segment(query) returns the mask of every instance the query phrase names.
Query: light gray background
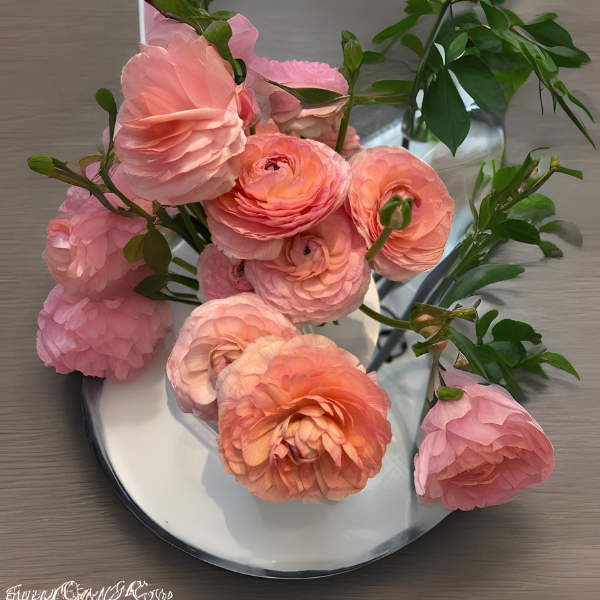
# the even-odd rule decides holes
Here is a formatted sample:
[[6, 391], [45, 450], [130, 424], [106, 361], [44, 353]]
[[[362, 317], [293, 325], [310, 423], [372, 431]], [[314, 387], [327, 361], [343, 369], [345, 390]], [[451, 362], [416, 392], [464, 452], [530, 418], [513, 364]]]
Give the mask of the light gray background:
[[[70, 579], [98, 589], [118, 581], [142, 579], [174, 592], [175, 598], [209, 598], [344, 597], [349, 598], [598, 599], [600, 557], [599, 462], [600, 372], [596, 340], [600, 337], [598, 305], [600, 255], [599, 158], [562, 113], [541, 116], [533, 81], [515, 97], [508, 118], [508, 159], [518, 161], [533, 147], [551, 145], [566, 165], [585, 170], [585, 182], [557, 176], [544, 190], [557, 204], [559, 216], [579, 223], [586, 243], [582, 251], [565, 248], [565, 259], [529, 264], [525, 276], [494, 294], [508, 304], [503, 313], [527, 319], [542, 332], [548, 346], [568, 356], [583, 375], [580, 385], [562, 378], [539, 390], [528, 406], [555, 444], [557, 467], [546, 484], [525, 491], [509, 505], [463, 514], [453, 514], [435, 530], [403, 550], [362, 570], [330, 579], [300, 582], [264, 581], [229, 573], [191, 558], [161, 541], [130, 514], [105, 482], [87, 446], [80, 412], [80, 376], [59, 376], [41, 365], [35, 350], [36, 317], [46, 295], [53, 284], [42, 260], [46, 226], [65, 197], [65, 187], [28, 172], [24, 160], [40, 150], [64, 159], [82, 157], [94, 149], [104, 126], [104, 116], [93, 100], [97, 87], [118, 88], [120, 67], [137, 51], [137, 5], [133, 0], [0, 0], [0, 176], [2, 200], [0, 215], [0, 392], [0, 590], [21, 582], [25, 589], [48, 589]], [[338, 62], [340, 28], [352, 29], [364, 40], [401, 17], [403, 2], [391, 0], [230, 0], [217, 0], [216, 7], [243, 11], [263, 32], [258, 50], [277, 59], [298, 58]], [[600, 6], [596, 0], [523, 0], [507, 4], [524, 16], [556, 11], [581, 47], [594, 59], [581, 71], [565, 71], [564, 80], [596, 106], [600, 98]], [[600, 142], [598, 127], [591, 131]]]

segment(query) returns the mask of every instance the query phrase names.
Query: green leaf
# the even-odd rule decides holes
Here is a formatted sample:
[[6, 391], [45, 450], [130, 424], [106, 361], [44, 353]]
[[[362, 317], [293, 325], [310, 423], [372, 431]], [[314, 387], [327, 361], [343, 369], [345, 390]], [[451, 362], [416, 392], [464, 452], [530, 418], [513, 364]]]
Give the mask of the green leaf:
[[558, 15], [555, 13], [544, 13], [539, 15], [538, 15], [533, 19], [528, 22], [529, 25], [549, 20], [554, 20], [558, 19]]
[[450, 68], [454, 73], [465, 90], [475, 101], [482, 109], [495, 113], [504, 113], [508, 107], [504, 89], [484, 62], [475, 56], [464, 56], [451, 64]]
[[402, 45], [403, 45], [413, 51], [419, 58], [423, 58], [424, 50], [423, 45], [420, 39], [415, 35], [411, 33], [406, 33], [408, 34], [404, 35], [401, 41]]
[[401, 36], [407, 32], [415, 26], [418, 20], [420, 15], [413, 15], [403, 19], [400, 21], [383, 30], [374, 36], [372, 42], [378, 44], [383, 42], [388, 39]]
[[[594, 122], [593, 116], [587, 107], [577, 98], [572, 94], [568, 90], [563, 82], [559, 80], [556, 80], [553, 85], [555, 91], [563, 95], [567, 95], [567, 96], [571, 102], [586, 112], [591, 121]], [[562, 172], [565, 172], [564, 168]], [[582, 175], [580, 178], [583, 179]], [[575, 173], [575, 171], [572, 172]]]
[[510, 367], [515, 367], [522, 359], [525, 355], [525, 349], [520, 342], [500, 341], [493, 341], [486, 345], [496, 350], [495, 351], [505, 364], [506, 364]]
[[556, 220], [545, 224], [538, 229], [542, 233], [548, 233], [556, 235], [568, 243], [580, 248], [583, 246], [583, 239], [577, 225], [571, 222], [560, 220]]
[[530, 325], [524, 322], [508, 319], [503, 319], [493, 327], [492, 332], [495, 341], [503, 341], [518, 342], [527, 341], [536, 344], [541, 343], [542, 338], [541, 334], [537, 333]]
[[537, 225], [547, 218], [555, 215], [555, 206], [553, 201], [545, 195], [539, 194], [534, 194], [525, 198], [519, 202], [510, 209], [508, 214], [511, 219], [516, 219], [528, 222]]
[[502, 31], [506, 31], [509, 26], [509, 21], [502, 11], [491, 4], [490, 0], [481, 0], [480, 4], [483, 9], [489, 25], [493, 30]]
[[476, 335], [478, 339], [482, 341], [486, 334], [491, 324], [499, 315], [499, 311], [493, 308], [477, 320], [476, 325]]
[[473, 372], [480, 375], [488, 380], [490, 380], [483, 362], [479, 356], [478, 347], [469, 339], [455, 329], [451, 328], [448, 335], [448, 338], [466, 358]]
[[150, 268], [157, 274], [166, 275], [172, 258], [170, 247], [165, 237], [156, 229], [152, 228], [147, 232], [143, 247], [143, 258]]
[[539, 245], [540, 241], [540, 236], [537, 228], [527, 222], [516, 219], [508, 219], [493, 227], [493, 231], [501, 236], [523, 243]]
[[459, 400], [463, 397], [464, 393], [463, 389], [450, 387], [442, 386], [436, 390], [436, 394], [439, 400], [446, 401], [455, 401]]
[[547, 52], [552, 58], [555, 64], [559, 67], [574, 68], [578, 68], [585, 64], [589, 63], [591, 60], [589, 56], [584, 52], [578, 49], [567, 48], [565, 47], [557, 46], [555, 47], [547, 48]]
[[462, 99], [447, 69], [442, 69], [426, 91], [423, 103], [423, 114], [428, 127], [433, 134], [449, 148], [454, 156], [457, 150], [467, 136], [470, 129], [470, 120]]
[[362, 63], [365, 64], [378, 64], [384, 61], [386, 57], [385, 52], [364, 51]]
[[436, 15], [440, 12], [442, 5], [441, 0], [407, 0], [407, 4], [404, 11], [408, 14], [425, 15], [429, 14]]
[[232, 30], [230, 25], [227, 21], [219, 20], [215, 20], [204, 30], [203, 35], [205, 39], [216, 47], [221, 57], [230, 64], [233, 70], [235, 82], [239, 84], [243, 83], [246, 73], [244, 61], [236, 61], [233, 56], [229, 47], [228, 43], [232, 36]]
[[45, 154], [38, 154], [32, 156], [27, 159], [27, 163], [30, 169], [35, 172], [39, 174], [45, 175], [49, 177], [53, 177], [56, 171], [52, 159], [49, 155]]
[[373, 83], [371, 87], [375, 92], [385, 94], [409, 94], [413, 85], [413, 81], [407, 80], [381, 80]]
[[446, 54], [446, 61], [448, 64], [453, 62], [461, 56], [465, 50], [465, 48], [469, 38], [468, 32], [462, 32], [453, 39], [448, 48]]
[[580, 381], [580, 377], [578, 373], [569, 361], [565, 357], [560, 354], [551, 352], [545, 352], [541, 357], [540, 361], [550, 365], [556, 368], [564, 371], [572, 375]]
[[550, 258], [562, 258], [564, 255], [562, 251], [556, 245], [549, 241], [541, 240], [539, 244], [538, 244], [540, 248], [543, 252], [545, 257]]
[[155, 294], [168, 285], [169, 279], [167, 275], [155, 274], [147, 277], [138, 284], [134, 289], [134, 291], [143, 296], [153, 299], [155, 299]]
[[571, 36], [567, 30], [551, 19], [547, 19], [527, 24], [521, 26], [529, 35], [542, 45], [547, 47], [562, 46], [568, 48], [576, 49], [573, 43]]
[[525, 269], [518, 265], [508, 265], [486, 264], [475, 267], [458, 278], [445, 297], [441, 305], [447, 307], [457, 301], [468, 297], [472, 295], [478, 290], [491, 284], [514, 278], [523, 273]]
[[143, 258], [143, 247], [146, 236], [146, 234], [142, 234], [133, 236], [125, 246], [123, 250], [124, 255], [128, 262], [131, 263], [137, 262]]
[[468, 31], [470, 39], [480, 51], [487, 51], [493, 53], [498, 53], [502, 51], [502, 42], [493, 31], [482, 25], [481, 26], [470, 28]]
[[222, 10], [220, 11], [216, 11], [210, 14], [213, 19], [221, 20], [225, 20], [226, 21], [236, 16], [238, 13], [230, 11]]
[[516, 165], [500, 168], [495, 174], [493, 180], [493, 189], [497, 192], [505, 190], [513, 181], [521, 169], [521, 165]]

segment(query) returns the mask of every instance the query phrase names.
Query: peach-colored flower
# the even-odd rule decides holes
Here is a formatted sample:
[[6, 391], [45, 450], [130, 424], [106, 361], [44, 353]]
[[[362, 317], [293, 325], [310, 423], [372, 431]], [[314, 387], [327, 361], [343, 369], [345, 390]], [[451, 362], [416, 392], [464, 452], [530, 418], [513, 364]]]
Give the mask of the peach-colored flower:
[[54, 367], [59, 374], [79, 371], [88, 376], [104, 377], [117, 382], [129, 381], [137, 377], [154, 356], [157, 348], [173, 322], [171, 308], [167, 302], [158, 302], [145, 298], [130, 290], [119, 297], [111, 300], [73, 297], [67, 294], [62, 286], [57, 285], [50, 293], [39, 316], [38, 322], [37, 347], [38, 353], [45, 365]]
[[554, 469], [554, 453], [552, 445], [537, 422], [501, 386], [480, 384], [473, 375], [449, 368], [444, 374], [445, 384], [464, 390], [464, 396], [458, 401], [438, 401], [427, 414], [422, 425], [425, 436], [415, 460], [415, 486], [422, 503], [428, 504], [440, 499], [447, 509], [470, 510], [507, 502], [528, 485], [544, 482]]
[[[81, 297], [96, 297], [111, 298], [121, 295], [124, 288], [132, 288], [151, 273], [142, 259], [130, 264], [123, 254], [123, 249], [132, 237], [146, 231], [146, 221], [141, 217], [126, 217], [115, 214], [104, 207], [97, 199], [81, 188], [71, 187], [67, 193], [67, 199], [59, 209], [59, 215], [49, 223], [44, 257], [55, 281], [63, 286], [67, 293]], [[116, 206], [124, 206], [113, 194], [107, 194], [107, 198]]]
[[452, 221], [454, 210], [454, 203], [441, 180], [430, 166], [415, 157], [403, 148], [380, 146], [363, 151], [350, 159], [352, 174], [349, 195], [349, 204], [354, 221], [369, 246], [373, 243], [383, 229], [379, 220], [379, 210], [394, 194], [413, 199], [412, 221], [406, 229], [394, 232], [373, 261], [373, 266], [376, 271], [387, 278], [396, 281], [407, 281], [422, 272], [436, 265], [441, 259]]
[[280, 134], [251, 136], [241, 157], [242, 167], [234, 189], [214, 200], [205, 203], [209, 226], [215, 244], [229, 256], [244, 259], [273, 259], [280, 253], [284, 238], [292, 236], [313, 226], [340, 207], [346, 197], [349, 177], [349, 166], [343, 158], [323, 144], [310, 140], [303, 140]]
[[346, 101], [345, 98], [325, 106], [303, 108], [298, 100], [284, 90], [267, 82], [269, 80], [294, 88], [318, 88], [333, 91], [345, 97], [348, 92], [348, 83], [339, 70], [324, 63], [291, 60], [283, 62], [256, 56], [253, 50], [259, 33], [244, 16], [238, 14], [228, 21], [232, 29], [233, 36], [229, 43], [233, 56], [244, 60], [248, 70], [247, 84], [254, 89], [259, 98], [264, 118], [272, 117], [282, 132], [289, 134], [294, 132], [305, 137], [313, 138], [325, 133], [332, 125], [336, 130], [341, 118], [341, 110]]
[[215, 382], [220, 372], [238, 358], [246, 346], [260, 337], [274, 335], [288, 339], [298, 334], [298, 330], [280, 313], [270, 308], [256, 294], [244, 293], [224, 299], [212, 300], [195, 309], [185, 322], [180, 331], [175, 345], [167, 362], [167, 372], [182, 411], [192, 413], [200, 419], [216, 419], [217, 413]]
[[362, 302], [370, 284], [370, 267], [365, 259], [366, 245], [346, 212], [342, 208], [313, 227], [284, 240], [282, 249], [278, 257], [269, 261], [248, 260], [245, 265], [245, 273], [257, 292], [266, 303], [285, 314], [294, 322], [303, 322], [315, 325], [341, 318], [357, 309]]
[[243, 151], [246, 139], [243, 129], [244, 123], [239, 114], [241, 107], [239, 95], [241, 91], [234, 82], [228, 65], [219, 55], [216, 49], [202, 37], [191, 40], [186, 35], [178, 34], [171, 38], [166, 49], [161, 47], [141, 45], [141, 53], [131, 59], [123, 69], [122, 84], [125, 100], [120, 110], [115, 141], [116, 152], [131, 183], [148, 197], [172, 206], [212, 198], [232, 188], [239, 169], [238, 155]]
[[339, 348], [330, 339], [317, 335], [301, 335], [287, 341], [271, 336], [262, 338], [248, 346], [240, 358], [220, 374], [217, 383], [219, 410], [219, 450], [224, 468], [252, 493], [265, 500], [280, 501], [298, 498], [306, 502], [324, 499], [340, 500], [363, 489], [369, 479], [379, 472], [387, 445], [391, 440], [391, 427], [386, 418], [390, 402], [385, 390], [378, 385], [375, 373], [367, 375], [355, 356]]
[[199, 284], [198, 298], [203, 302], [210, 300], [226, 298], [244, 292], [251, 292], [255, 290], [245, 275], [245, 265], [243, 261], [228, 258], [213, 244], [208, 244], [199, 256], [197, 268], [197, 276]]

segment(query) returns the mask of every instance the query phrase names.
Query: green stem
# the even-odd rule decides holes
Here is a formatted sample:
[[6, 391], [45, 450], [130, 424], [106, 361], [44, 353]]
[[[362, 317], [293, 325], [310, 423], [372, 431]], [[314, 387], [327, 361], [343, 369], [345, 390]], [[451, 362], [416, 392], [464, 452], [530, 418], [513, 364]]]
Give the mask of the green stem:
[[154, 217], [147, 212], [124, 195], [114, 184], [111, 179], [105, 164], [102, 164], [100, 171], [101, 178], [110, 192], [115, 194], [130, 210], [146, 219], [149, 224], [154, 224]]
[[408, 125], [408, 136], [414, 137], [414, 111], [417, 95], [422, 86], [421, 85], [425, 70], [425, 65], [428, 59], [429, 55], [447, 12], [456, 0], [446, 0], [443, 5], [424, 47], [423, 55], [417, 71], [407, 104], [406, 112], [404, 118], [405, 121]]
[[193, 265], [182, 259], [178, 257], [173, 257], [172, 262], [189, 272], [195, 276], [197, 275], [197, 270]]
[[411, 330], [410, 322], [406, 321], [403, 321], [388, 317], [385, 316], [377, 312], [362, 304], [359, 308], [363, 313], [382, 324], [398, 329]]
[[372, 260], [383, 247], [393, 232], [393, 229], [390, 227], [384, 227], [378, 237], [373, 244], [368, 250], [365, 255], [365, 259], [369, 262]]
[[202, 251], [205, 245], [201, 239], [191, 219], [189, 214], [186, 209], [186, 205], [178, 206], [179, 213], [180, 213], [188, 231], [194, 242], [196, 249], [200, 252]]

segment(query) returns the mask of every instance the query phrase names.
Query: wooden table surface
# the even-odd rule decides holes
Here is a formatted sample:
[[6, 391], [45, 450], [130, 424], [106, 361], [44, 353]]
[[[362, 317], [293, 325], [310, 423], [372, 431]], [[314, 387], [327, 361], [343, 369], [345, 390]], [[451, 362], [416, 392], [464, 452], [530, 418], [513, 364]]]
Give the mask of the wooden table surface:
[[[595, 337], [600, 335], [597, 304], [600, 293], [600, 155], [593, 151], [562, 113], [541, 115], [533, 81], [515, 97], [507, 120], [509, 160], [520, 161], [530, 148], [552, 145], [565, 165], [585, 170], [585, 182], [556, 176], [544, 191], [556, 201], [559, 217], [579, 222], [586, 243], [581, 251], [566, 247], [564, 260], [533, 262], [518, 285], [496, 295], [507, 303], [504, 313], [528, 318], [543, 334], [547, 345], [569, 357], [583, 376], [580, 385], [560, 377], [538, 390], [528, 406], [556, 446], [555, 474], [543, 485], [528, 489], [507, 506], [451, 515], [429, 534], [395, 554], [358, 571], [328, 579], [296, 582], [261, 580], [233, 574], [194, 559], [167, 545], [141, 524], [119, 501], [101, 474], [88, 447], [82, 423], [79, 375], [59, 376], [41, 364], [35, 350], [36, 318], [52, 282], [42, 259], [46, 226], [65, 197], [65, 187], [28, 172], [25, 159], [40, 150], [64, 158], [77, 158], [93, 151], [104, 126], [104, 115], [94, 104], [95, 89], [104, 86], [117, 90], [121, 66], [136, 52], [137, 8], [135, 0], [31, 0], [27, 2], [0, 0], [0, 174], [2, 200], [0, 218], [0, 392], [0, 590], [21, 583], [24, 589], [49, 589], [71, 579], [96, 590], [120, 581], [143, 580], [173, 592], [175, 598], [341, 598], [596, 599], [600, 597], [600, 400], [600, 371]], [[392, 0], [217, 1], [215, 6], [243, 10], [263, 32], [259, 50], [274, 57], [337, 61], [340, 28], [352, 29], [363, 39], [400, 18], [403, 3]], [[523, 0], [508, 4], [525, 17], [553, 10], [594, 61], [582, 70], [564, 72], [566, 83], [597, 107], [600, 100], [600, 5], [597, 0]], [[591, 131], [600, 142], [598, 127]]]

